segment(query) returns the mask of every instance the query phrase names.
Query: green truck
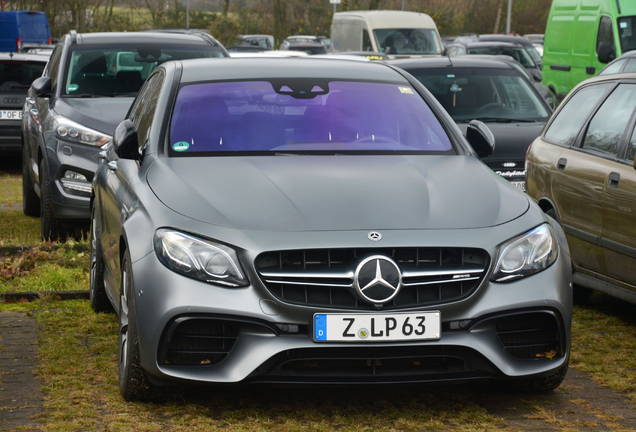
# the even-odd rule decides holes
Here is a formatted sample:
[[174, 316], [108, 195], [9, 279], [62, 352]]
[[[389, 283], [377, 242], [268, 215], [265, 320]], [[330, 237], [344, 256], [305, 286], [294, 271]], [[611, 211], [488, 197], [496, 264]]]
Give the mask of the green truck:
[[543, 60], [543, 83], [547, 86], [561, 99], [580, 82], [599, 73], [598, 72], [610, 61], [628, 51], [636, 49], [636, 0], [553, 0], [546, 27]]

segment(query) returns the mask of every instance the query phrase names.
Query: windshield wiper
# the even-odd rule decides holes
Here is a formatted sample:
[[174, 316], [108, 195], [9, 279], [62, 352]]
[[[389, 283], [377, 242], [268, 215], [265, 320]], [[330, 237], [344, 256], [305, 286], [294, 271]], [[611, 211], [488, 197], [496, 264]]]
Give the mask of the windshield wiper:
[[520, 123], [524, 122], [529, 123], [536, 123], [538, 120], [530, 119], [522, 119], [510, 118], [488, 117], [474, 117], [476, 118], [456, 120], [456, 122], [461, 123], [468, 123], [473, 120], [478, 120], [484, 122], [510, 123], [520, 122]]

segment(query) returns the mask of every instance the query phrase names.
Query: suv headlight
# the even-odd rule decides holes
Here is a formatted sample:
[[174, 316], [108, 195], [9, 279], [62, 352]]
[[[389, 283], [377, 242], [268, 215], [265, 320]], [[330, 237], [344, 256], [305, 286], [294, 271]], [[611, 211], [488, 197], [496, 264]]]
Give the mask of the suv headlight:
[[242, 269], [235, 251], [230, 247], [208, 240], [177, 231], [166, 229], [160, 229], [155, 232], [154, 241], [154, 249], [161, 263], [171, 270], [189, 277], [211, 283], [232, 287], [248, 286], [249, 282]]
[[491, 279], [496, 282], [503, 282], [531, 275], [539, 272], [545, 269], [557, 260], [557, 242], [551, 228], [548, 224], [543, 224], [524, 234], [501, 245], [498, 260], [493, 275]]
[[68, 141], [89, 145], [98, 146], [102, 146], [112, 139], [112, 137], [79, 124], [62, 116], [56, 116], [55, 119], [54, 129], [56, 137]]

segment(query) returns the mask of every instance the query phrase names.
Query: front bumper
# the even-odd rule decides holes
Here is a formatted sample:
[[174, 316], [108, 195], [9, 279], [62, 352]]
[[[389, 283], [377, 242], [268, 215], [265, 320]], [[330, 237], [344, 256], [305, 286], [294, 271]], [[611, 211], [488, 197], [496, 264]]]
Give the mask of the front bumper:
[[[73, 223], [90, 221], [90, 200], [92, 188], [91, 183], [99, 161], [98, 156], [102, 148], [62, 141], [52, 137], [47, 143], [47, 166], [52, 192], [53, 213], [56, 219]], [[63, 179], [66, 171], [73, 171], [86, 176], [87, 182], [68, 182]], [[78, 185], [84, 187], [67, 187], [70, 185]]]
[[[312, 314], [335, 312], [329, 309], [286, 304], [271, 296], [256, 275], [249, 275], [253, 285], [245, 288], [221, 288], [181, 276], [163, 267], [151, 252], [133, 264], [136, 310], [139, 318], [140, 346], [142, 365], [155, 381], [183, 381], [211, 383], [262, 382], [329, 383], [425, 382], [491, 378], [517, 378], [535, 375], [549, 375], [565, 364], [569, 356], [572, 295], [570, 257], [563, 252], [551, 267], [533, 276], [505, 284], [492, 283], [486, 278], [474, 294], [462, 301], [412, 310], [440, 310], [442, 319], [442, 334], [440, 340], [419, 342], [379, 343], [317, 343], [312, 340]], [[540, 322], [549, 328], [546, 335], [524, 341], [506, 336], [506, 327], [514, 333], [519, 322], [533, 324], [522, 330], [528, 331]], [[201, 335], [206, 328], [220, 340], [222, 344], [183, 345], [183, 340], [189, 338], [187, 326], [178, 328], [189, 321], [192, 334]], [[190, 357], [176, 366], [174, 352], [199, 348], [202, 357]], [[536, 352], [516, 349], [536, 341]]]

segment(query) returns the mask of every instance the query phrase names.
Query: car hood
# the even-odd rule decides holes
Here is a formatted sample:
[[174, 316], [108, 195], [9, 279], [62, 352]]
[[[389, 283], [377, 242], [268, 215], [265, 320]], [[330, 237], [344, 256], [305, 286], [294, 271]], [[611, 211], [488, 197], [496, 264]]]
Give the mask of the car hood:
[[[528, 147], [540, 134], [546, 122], [542, 122], [524, 123], [507, 123], [485, 122], [495, 137], [495, 149], [493, 154], [483, 159], [485, 163], [492, 161], [524, 161]], [[466, 122], [457, 124], [465, 135], [468, 125]]]
[[473, 156], [263, 156], [259, 157], [226, 157], [158, 158], [148, 170], [147, 179], [150, 188], [167, 207], [185, 216], [215, 225], [244, 230], [297, 231], [400, 229], [453, 229], [489, 227], [505, 223], [522, 215], [529, 207], [528, 198], [492, 172]]
[[112, 136], [116, 128], [125, 117], [134, 99], [133, 97], [106, 97], [102, 98], [57, 98], [52, 108], [56, 113], [85, 126]]

